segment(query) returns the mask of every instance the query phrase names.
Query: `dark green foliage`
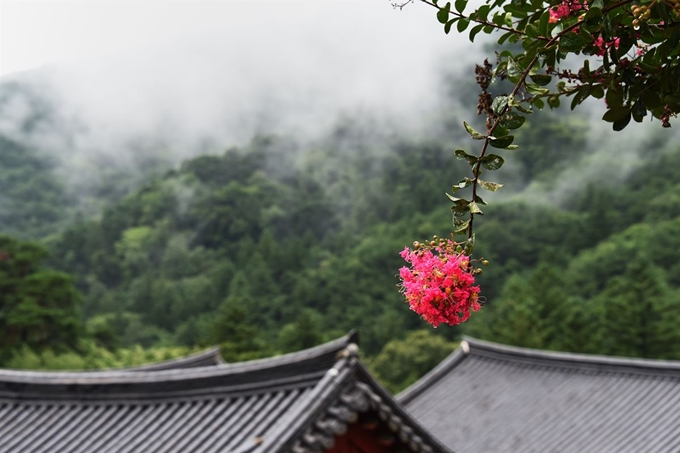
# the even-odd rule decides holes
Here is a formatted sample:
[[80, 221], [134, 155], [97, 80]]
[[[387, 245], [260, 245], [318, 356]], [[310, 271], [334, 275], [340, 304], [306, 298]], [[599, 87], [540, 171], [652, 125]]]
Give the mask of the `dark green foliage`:
[[429, 330], [417, 330], [412, 332], [403, 340], [396, 339], [388, 342], [380, 353], [373, 359], [369, 361], [369, 367], [388, 389], [395, 393], [405, 388], [434, 367], [454, 350], [455, 344], [435, 335]]
[[47, 347], [58, 349], [74, 348], [83, 332], [78, 310], [82, 298], [69, 275], [59, 272], [42, 269], [41, 265], [47, 255], [47, 251], [37, 244], [17, 241], [5, 236], [0, 236], [0, 333], [0, 361], [4, 361], [15, 351], [22, 347], [26, 347], [39, 350]]
[[323, 341], [323, 337], [321, 329], [322, 318], [315, 310], [303, 309], [298, 316], [295, 322], [287, 325], [282, 328], [279, 335], [279, 344], [282, 349], [287, 352], [297, 351], [315, 346]]
[[224, 301], [217, 310], [213, 320], [210, 324], [210, 333], [207, 339], [211, 344], [220, 344], [222, 355], [227, 362], [245, 360], [265, 356], [272, 352], [263, 342], [258, 330], [250, 315], [249, 307], [251, 300], [234, 295]]
[[68, 214], [73, 204], [64, 187], [53, 173], [56, 163], [44, 157], [39, 156], [34, 152], [3, 136], [0, 136], [0, 232], [26, 238], [34, 238], [53, 233], [68, 220]]
[[634, 261], [630, 262], [624, 273], [609, 280], [603, 292], [592, 301], [596, 305], [600, 305], [603, 313], [603, 321], [600, 327], [602, 331], [602, 345], [597, 349], [606, 354], [621, 355], [634, 357], [676, 359], [680, 358], [680, 331], [677, 327], [680, 320], [680, 293], [669, 289], [664, 277], [664, 273], [661, 268], [651, 265], [649, 260], [640, 252]]
[[[72, 274], [84, 294], [83, 311], [87, 329], [78, 332], [111, 351], [178, 345], [191, 348], [218, 343], [229, 362], [309, 347], [356, 329], [360, 331], [362, 352], [389, 387], [398, 390], [425, 372], [451, 350], [462, 330], [445, 327], [424, 334], [422, 321], [411, 312], [396, 288], [398, 269], [405, 264], [397, 253], [414, 241], [451, 232], [451, 218], [444, 205], [457, 167], [469, 164], [456, 160], [451, 149], [434, 141], [423, 143], [398, 140], [376, 150], [359, 140], [352, 124], [338, 130], [337, 139], [294, 159], [279, 154], [290, 145], [277, 139], [257, 139], [247, 148], [189, 160], [175, 170], [154, 179], [105, 208], [100, 219], [76, 218], [67, 229], [46, 238], [52, 267]], [[520, 345], [558, 350], [680, 358], [677, 350], [661, 346], [676, 341], [673, 330], [680, 286], [679, 206], [680, 152], [653, 157], [620, 185], [583, 184], [563, 206], [494, 199], [477, 221], [477, 254], [491, 260], [477, 280], [489, 302], [462, 329], [480, 338]], [[520, 149], [508, 151], [520, 157], [525, 150], [532, 158], [508, 160], [499, 173], [507, 172], [515, 191], [525, 186], [527, 174], [547, 182], [571, 162], [557, 145], [551, 159], [540, 160], [539, 149], [562, 140], [578, 147], [585, 142], [577, 127], [554, 120], [524, 126]], [[48, 350], [33, 361], [54, 364]], [[64, 347], [76, 347], [87, 356], [82, 344], [63, 342]], [[23, 315], [17, 320], [28, 324], [34, 319]], [[645, 262], [646, 270], [630, 267]]]

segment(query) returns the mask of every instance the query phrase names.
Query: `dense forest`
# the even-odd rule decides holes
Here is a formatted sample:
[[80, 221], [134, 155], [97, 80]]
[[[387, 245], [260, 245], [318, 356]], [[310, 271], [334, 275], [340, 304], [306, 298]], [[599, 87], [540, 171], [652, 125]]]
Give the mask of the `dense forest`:
[[100, 192], [90, 195], [102, 209], [97, 216], [82, 212], [82, 201], [68, 185], [57, 160], [12, 138], [0, 136], [0, 260], [0, 325], [7, 334], [0, 344], [1, 365], [19, 368], [87, 368], [123, 366], [180, 355], [216, 343], [230, 362], [302, 349], [358, 329], [363, 353], [379, 377], [393, 390], [401, 389], [450, 353], [461, 334], [520, 346], [627, 356], [680, 359], [680, 154], [671, 134], [654, 129], [640, 151], [635, 170], [619, 178], [574, 178], [567, 194], [551, 201], [536, 201], [535, 193], [555, 191], [554, 182], [580, 166], [595, 166], [620, 159], [606, 142], [589, 140], [588, 119], [559, 111], [532, 119], [516, 140], [521, 145], [498, 175], [509, 189], [505, 197], [493, 198], [477, 228], [478, 252], [491, 262], [478, 279], [487, 305], [462, 327], [431, 329], [409, 310], [396, 286], [398, 270], [403, 264], [398, 252], [415, 240], [448, 235], [451, 223], [444, 194], [465, 170], [451, 152], [464, 137], [449, 133], [459, 121], [454, 111], [440, 117], [442, 133], [425, 140], [395, 133], [377, 139], [370, 123], [344, 118], [325, 139], [301, 146], [293, 137], [258, 135], [249, 145], [189, 159], [178, 165], [151, 165], [143, 182], [111, 189], [119, 175], [102, 179]]

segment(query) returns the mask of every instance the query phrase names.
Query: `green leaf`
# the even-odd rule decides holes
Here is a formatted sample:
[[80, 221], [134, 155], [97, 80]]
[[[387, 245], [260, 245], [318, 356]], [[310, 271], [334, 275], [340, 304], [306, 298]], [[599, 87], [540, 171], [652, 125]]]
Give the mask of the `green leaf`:
[[503, 149], [512, 144], [514, 140], [514, 136], [512, 135], [506, 135], [508, 136], [498, 137], [499, 138], [494, 137], [490, 137], [490, 139], [489, 144], [493, 147]]
[[455, 204], [450, 208], [454, 215], [458, 215], [463, 214], [469, 212], [470, 208], [469, 209], [470, 202], [464, 199], [460, 199], [453, 203]]
[[472, 184], [473, 180], [467, 177], [462, 179], [452, 186], [452, 192], [455, 193], [460, 189], [466, 188]]
[[518, 81], [522, 74], [525, 69], [517, 63], [512, 57], [508, 57], [507, 74], [508, 78], [512, 81]]
[[551, 96], [547, 98], [547, 102], [550, 108], [553, 109], [558, 108], [560, 105], [560, 100], [559, 96]]
[[577, 53], [584, 48], [585, 44], [586, 44], [584, 40], [579, 34], [573, 33], [566, 33], [560, 37], [559, 42], [559, 49], [566, 52]]
[[646, 89], [641, 92], [640, 96], [645, 106], [651, 109], [654, 108], [659, 107], [663, 105], [662, 101], [658, 94], [649, 89]]
[[620, 120], [627, 116], [630, 112], [630, 109], [625, 107], [620, 107], [618, 108], [612, 108], [606, 111], [601, 120], [608, 122], [615, 122]]
[[631, 113], [629, 109], [627, 116], [614, 122], [613, 125], [613, 130], [616, 131], [620, 131], [624, 129], [629, 123], [631, 118]]
[[470, 30], [469, 37], [470, 41], [473, 42], [477, 34], [482, 30], [484, 26], [483, 24], [478, 24], [480, 25], [477, 25]]
[[478, 178], [477, 182], [479, 186], [483, 188], [492, 192], [495, 192], [502, 187], [503, 187], [503, 184], [501, 184], [494, 182], [485, 181]]
[[459, 33], [461, 33], [465, 31], [469, 25], [470, 21], [468, 19], [462, 18], [461, 18], [458, 23], [457, 25], [457, 29]]
[[474, 249], [475, 241], [475, 234], [474, 234], [465, 242], [464, 247], [464, 252], [467, 256], [471, 255]]
[[632, 113], [633, 118], [636, 122], [641, 123], [643, 119], [647, 114], [647, 110], [642, 100], [638, 98], [633, 106]]
[[525, 32], [529, 38], [531, 38], [536, 39], [539, 35], [540, 34], [539, 30], [537, 26], [532, 24], [530, 24], [525, 28]]
[[536, 85], [541, 86], [546, 86], [551, 82], [552, 78], [550, 75], [540, 74], [534, 74], [529, 76], [530, 78]]
[[589, 21], [592, 20], [596, 21], [600, 21], [602, 17], [602, 9], [598, 7], [592, 6], [591, 6], [584, 17]]
[[542, 110], [543, 109], [545, 104], [542, 98], [538, 97], [536, 97], [531, 100], [531, 104], [533, 105], [540, 110]]
[[546, 8], [539, 21], [538, 27], [539, 31], [540, 36], [548, 36], [548, 30], [550, 14], [550, 8]]
[[509, 134], [510, 130], [499, 125], [494, 129], [493, 133], [493, 137], [503, 137]]
[[487, 205], [488, 203], [483, 200], [480, 196], [476, 195], [475, 194], [474, 201], [477, 203], [481, 205]]
[[493, 100], [492, 105], [492, 110], [496, 115], [500, 115], [501, 113], [506, 107], [508, 103], [508, 97], [506, 96], [498, 96]]
[[526, 119], [525, 117], [514, 113], [507, 113], [501, 121], [500, 125], [505, 128], [510, 129], [517, 129], [521, 127], [524, 123]]
[[517, 110], [523, 113], [528, 114], [532, 114], [533, 112], [533, 111], [529, 109], [522, 106], [522, 105], [519, 104], [514, 106]]
[[458, 17], [447, 22], [444, 27], [445, 34], [449, 34], [451, 30], [452, 26], [458, 19]]
[[616, 84], [607, 89], [605, 97], [607, 104], [610, 108], [615, 108], [623, 106], [623, 101], [624, 95], [622, 86], [620, 84]]
[[471, 166], [476, 164], [478, 159], [477, 158], [477, 157], [469, 154], [465, 151], [461, 149], [454, 150], [454, 154], [458, 160], [466, 160]]
[[447, 198], [449, 198], [449, 200], [455, 203], [456, 203], [461, 200], [462, 200], [462, 198], [458, 198], [451, 195], [447, 193], [446, 194]]
[[502, 167], [504, 163], [504, 159], [500, 156], [493, 154], [488, 154], [481, 159], [481, 165], [485, 168], [492, 171], [497, 170]]
[[467, 4], [467, 1], [469, 0], [456, 0], [455, 3], [455, 8], [458, 13], [463, 13], [464, 10]]
[[570, 106], [571, 110], [574, 110], [587, 96], [587, 92], [584, 85], [581, 89], [578, 89], [575, 94]]
[[536, 84], [532, 83], [525, 83], [525, 87], [529, 93], [536, 95], [545, 95], [549, 93], [551, 91], [547, 88], [541, 87]]
[[444, 7], [440, 8], [438, 12], [437, 13], [437, 18], [441, 24], [446, 24], [449, 19], [449, 15], [451, 6], [451, 2], [447, 2], [447, 3]]
[[478, 140], [482, 140], [486, 138], [486, 136], [478, 132], [473, 128], [465, 121], [463, 123], [466, 130], [473, 139]]
[[462, 221], [458, 224], [455, 223], [455, 220], [459, 220], [455, 217], [454, 218], [454, 225], [455, 227], [454, 232], [457, 233], [463, 233], [467, 231], [469, 227], [470, 222], [469, 219], [465, 221]]
[[604, 90], [602, 86], [603, 85], [592, 85], [591, 88], [591, 96], [598, 99], [602, 99], [604, 96]]
[[477, 15], [481, 20], [486, 21], [491, 8], [490, 5], [486, 4], [480, 7], [477, 11]]
[[509, 150], [514, 150], [519, 148], [519, 145], [513, 144], [508, 146], [504, 149]]
[[469, 203], [469, 210], [471, 214], [483, 214], [482, 210], [479, 207], [477, 203], [473, 201]]

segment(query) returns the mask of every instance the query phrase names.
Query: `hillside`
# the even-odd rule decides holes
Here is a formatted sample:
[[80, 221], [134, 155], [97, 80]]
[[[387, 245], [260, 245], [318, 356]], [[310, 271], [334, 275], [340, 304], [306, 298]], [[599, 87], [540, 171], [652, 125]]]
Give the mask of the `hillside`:
[[[643, 131], [654, 152], [621, 151], [589, 138], [586, 118], [554, 114], [536, 118], [517, 140], [521, 147], [498, 175], [507, 186], [505, 198], [495, 196], [477, 230], [479, 253], [492, 262], [479, 279], [487, 306], [464, 327], [422, 331], [424, 324], [408, 310], [396, 288], [396, 275], [402, 262], [397, 252], [415, 240], [449, 233], [450, 219], [444, 194], [464, 168], [450, 154], [461, 138], [447, 131], [428, 140], [373, 132], [370, 123], [343, 119], [326, 138], [302, 145], [291, 137], [259, 136], [246, 146], [189, 159], [159, 175], [158, 170], [170, 164], [151, 166], [137, 184], [123, 178], [121, 189], [106, 190], [117, 178], [102, 178], [96, 205], [104, 207], [96, 216], [76, 198], [57, 162], [9, 138], [0, 136], [0, 178], [4, 199], [0, 233], [39, 240], [50, 250], [49, 267], [73, 275], [82, 294], [83, 342], [75, 354], [86, 355], [104, 351], [165, 348], [176, 353], [220, 342], [227, 360], [237, 360], [304, 348], [358, 328], [363, 350], [386, 381], [396, 390], [438, 362], [462, 331], [491, 340], [532, 347], [648, 357], [680, 358], [675, 328], [680, 307], [680, 246], [680, 148], [674, 147], [672, 136], [662, 137]], [[59, 366], [59, 357], [10, 361], [13, 366]], [[578, 175], [583, 169], [610, 168], [617, 178]], [[635, 157], [634, 171], [624, 172], [616, 166]], [[395, 363], [419, 373], [396, 376]], [[441, 118], [456, 123], [454, 111]]]

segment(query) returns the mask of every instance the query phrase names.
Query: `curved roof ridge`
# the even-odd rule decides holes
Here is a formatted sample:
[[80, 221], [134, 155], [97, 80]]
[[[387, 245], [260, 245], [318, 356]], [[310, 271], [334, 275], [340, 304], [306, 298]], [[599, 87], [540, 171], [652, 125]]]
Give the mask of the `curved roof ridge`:
[[154, 362], [142, 365], [116, 369], [122, 371], [158, 371], [170, 369], [177, 369], [190, 368], [221, 365], [226, 363], [221, 355], [219, 346], [214, 346], [207, 349], [184, 356], [166, 360]]
[[[393, 397], [372, 375], [368, 369], [358, 358], [358, 351], [354, 349], [340, 357], [334, 366], [329, 370], [305, 399], [300, 401], [287, 418], [279, 421], [268, 439], [262, 441], [262, 450], [269, 452], [289, 451], [298, 452], [318, 451], [320, 447], [329, 448], [334, 444], [333, 438], [344, 433], [348, 424], [353, 423], [351, 413], [358, 413], [375, 410], [379, 418], [388, 425], [394, 436], [406, 444], [409, 451], [417, 451], [425, 453], [452, 453], [450, 449], [437, 439], [399, 403]], [[253, 450], [253, 441], [241, 445], [240, 453]]]
[[344, 350], [349, 344], [358, 342], [358, 334], [351, 330], [347, 335], [335, 340], [304, 350], [256, 360], [190, 368], [174, 368], [158, 370], [134, 370], [126, 369], [95, 371], [44, 371], [0, 370], [0, 387], [3, 383], [49, 385], [97, 385], [171, 382], [265, 372], [265, 374], [284, 371], [288, 368], [294, 368], [297, 374], [319, 372], [332, 367], [338, 353]]
[[463, 336], [459, 347], [438, 365], [406, 389], [396, 395], [396, 399], [402, 404], [407, 405], [415, 398], [446, 375], [457, 366], [468, 356], [480, 356], [510, 362], [556, 368], [589, 371], [603, 371], [625, 373], [663, 375], [680, 377], [680, 361], [674, 361], [654, 359], [630, 358], [590, 354], [552, 351], [512, 346], [477, 339], [467, 336]]
[[618, 372], [637, 372], [659, 374], [670, 374], [680, 376], [680, 361], [653, 359], [620, 357], [592, 354], [553, 351], [513, 346], [463, 336], [463, 340], [467, 345], [470, 355], [484, 356], [499, 359], [539, 365], [582, 369]]
[[408, 405], [408, 403], [442, 378], [452, 369], [456, 367], [460, 362], [464, 360], [466, 353], [465, 347], [462, 344], [457, 348], [446, 358], [430, 371], [423, 376], [417, 381], [395, 396], [396, 400], [403, 405]]
[[[411, 414], [400, 401], [393, 397], [391, 393], [373, 376], [368, 368], [362, 362], [358, 362], [356, 365], [363, 382], [369, 385], [372, 395], [372, 399], [378, 403], [380, 415], [386, 419], [395, 426], [393, 431], [401, 431], [398, 435], [409, 437], [409, 444], [414, 442], [420, 445], [420, 451], [428, 451], [423, 445], [430, 445], [434, 446], [441, 452], [451, 452], [451, 449], [445, 445], [426, 428], [423, 423]], [[404, 426], [410, 426], [410, 429], [403, 430]]]

